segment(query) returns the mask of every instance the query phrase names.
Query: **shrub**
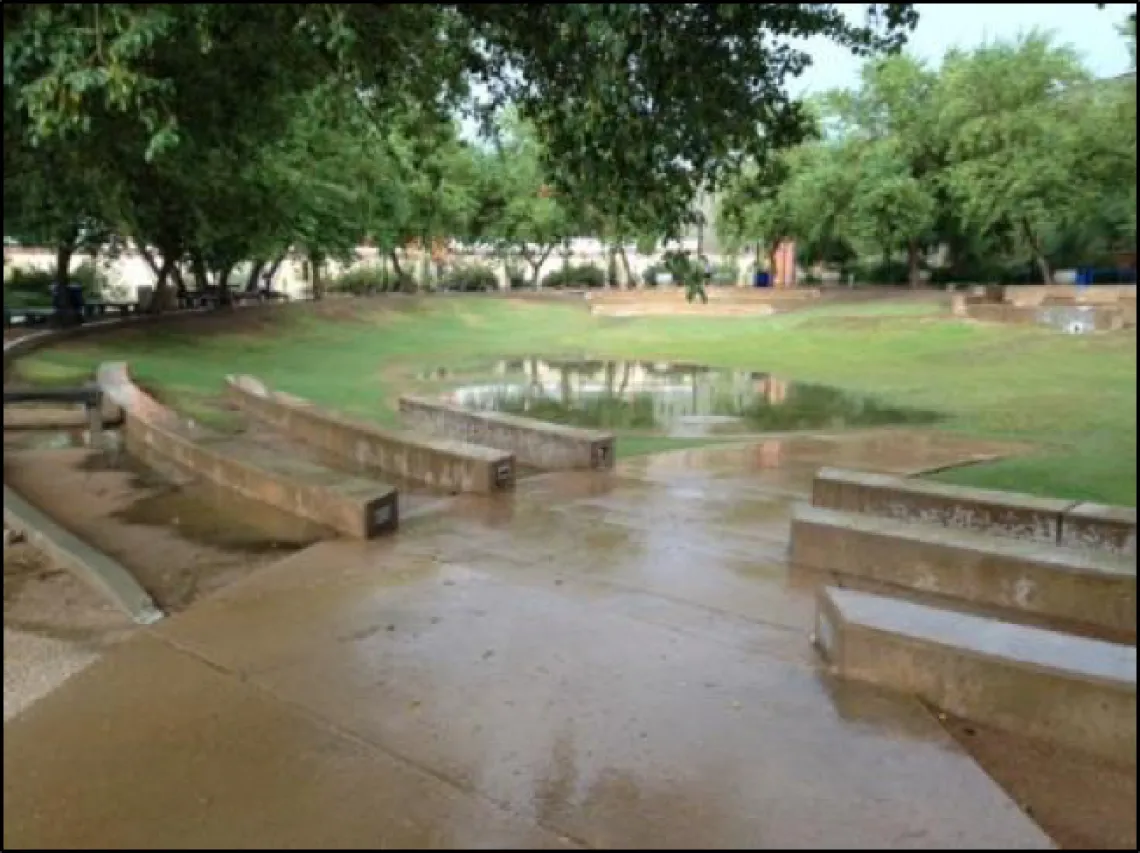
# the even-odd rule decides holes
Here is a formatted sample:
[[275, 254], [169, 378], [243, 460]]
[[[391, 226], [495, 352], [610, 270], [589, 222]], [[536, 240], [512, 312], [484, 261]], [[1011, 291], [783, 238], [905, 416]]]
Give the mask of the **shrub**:
[[416, 288], [416, 282], [413, 276], [405, 272], [397, 274], [377, 265], [366, 265], [351, 269], [332, 279], [326, 283], [326, 290], [330, 292], [342, 292], [360, 296], [388, 292], [413, 292]]
[[710, 284], [718, 286], [731, 286], [737, 283], [738, 272], [735, 266], [729, 263], [722, 263], [714, 266]]
[[468, 292], [483, 292], [496, 290], [498, 286], [498, 278], [494, 270], [486, 265], [476, 264], [470, 264], [456, 267], [446, 273], [439, 281], [440, 288], [451, 291]]
[[[52, 290], [55, 280], [55, 270], [28, 269], [14, 266], [7, 274], [4, 283], [4, 304], [10, 307], [46, 307], [52, 305]], [[70, 272], [69, 281], [81, 285], [86, 300], [98, 299], [109, 285], [106, 275], [90, 261], [84, 261]]]
[[506, 272], [510, 288], [513, 289], [519, 289], [531, 286], [530, 285], [526, 271], [520, 267], [515, 265], [508, 265]]
[[582, 265], [573, 265], [553, 271], [542, 279], [542, 287], [556, 289], [565, 287], [572, 288], [604, 288], [606, 280], [606, 272], [594, 264], [586, 264]]
[[645, 286], [649, 287], [653, 287], [657, 286], [657, 276], [662, 273], [670, 273], [665, 264], [659, 263], [655, 263], [646, 268], [642, 274], [642, 279]]

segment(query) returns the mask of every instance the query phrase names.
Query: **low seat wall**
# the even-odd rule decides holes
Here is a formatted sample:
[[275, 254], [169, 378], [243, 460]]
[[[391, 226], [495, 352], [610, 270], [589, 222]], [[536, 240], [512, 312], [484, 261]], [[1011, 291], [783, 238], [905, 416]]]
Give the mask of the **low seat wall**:
[[996, 538], [969, 532], [916, 524], [890, 519], [797, 504], [793, 512], [790, 559], [793, 565], [820, 572], [833, 572], [892, 586], [945, 596], [963, 602], [1078, 624], [1099, 636], [1136, 638], [1136, 567], [1118, 556], [1069, 550], [1038, 542]]
[[615, 438], [610, 433], [574, 428], [497, 412], [473, 411], [439, 400], [409, 395], [400, 396], [399, 405], [401, 416], [410, 427], [447, 438], [496, 448], [513, 454], [520, 463], [546, 470], [569, 469], [609, 470], [614, 466]]
[[309, 477], [295, 467], [278, 466], [266, 459], [251, 460], [248, 451], [236, 448], [227, 453], [227, 441], [200, 429], [187, 429], [173, 412], [157, 402], [131, 382], [125, 363], [101, 364], [97, 375], [100, 386], [125, 411], [125, 445], [128, 451], [150, 465], [173, 466], [181, 472], [213, 482], [222, 488], [317, 523], [354, 538], [370, 538], [393, 529], [398, 525], [397, 491], [389, 485], [350, 477], [327, 477], [328, 472], [313, 468], [317, 476]]
[[231, 377], [226, 379], [226, 394], [230, 400], [253, 417], [272, 426], [293, 439], [321, 449], [364, 470], [375, 470], [452, 492], [488, 493], [511, 488], [515, 482], [515, 459], [510, 453], [459, 441], [434, 440], [405, 432], [390, 430], [320, 409], [306, 400], [270, 390], [254, 377]]
[[1066, 547], [1098, 551], [1103, 551], [1136, 558], [1136, 508], [1086, 503], [1079, 503], [1065, 511], [1062, 521], [1060, 543]]
[[1052, 544], [1059, 543], [1063, 514], [1077, 502], [1001, 491], [944, 484], [926, 480], [828, 467], [823, 467], [817, 472], [813, 482], [811, 502], [814, 507], [859, 513]]
[[816, 507], [860, 513], [1043, 543], [1125, 556], [1136, 556], [1136, 508], [1040, 497], [1019, 493], [943, 484], [927, 480], [823, 466], [814, 477], [811, 504]]
[[820, 653], [838, 675], [911, 694], [947, 712], [1008, 731], [1062, 744], [1115, 762], [1134, 766], [1136, 761], [1136, 647], [1062, 634], [849, 590], [823, 588], [818, 595], [815, 640]]

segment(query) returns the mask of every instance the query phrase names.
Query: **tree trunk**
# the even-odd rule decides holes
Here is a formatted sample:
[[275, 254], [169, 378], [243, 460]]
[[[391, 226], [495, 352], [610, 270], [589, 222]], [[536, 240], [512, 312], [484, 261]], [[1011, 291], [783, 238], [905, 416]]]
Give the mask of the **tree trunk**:
[[233, 307], [232, 295], [229, 285], [229, 280], [233, 269], [233, 265], [227, 265], [219, 271], [218, 278], [218, 285], [219, 307], [224, 306]]
[[164, 256], [162, 265], [158, 271], [155, 288], [149, 311], [154, 314], [161, 314], [165, 309], [167, 300], [168, 282], [172, 271], [175, 267], [175, 263], [171, 257]]
[[1027, 219], [1023, 218], [1021, 223], [1024, 235], [1031, 249], [1033, 255], [1034, 261], [1042, 274], [1043, 284], [1048, 285], [1053, 284], [1051, 267], [1041, 248], [1040, 242], [1035, 235]]
[[71, 263], [75, 247], [74, 238], [63, 238], [57, 245], [56, 257], [55, 290], [53, 297], [53, 306], [58, 313], [59, 319], [64, 325], [70, 325], [78, 319], [77, 311], [72, 301], [68, 286]]
[[195, 249], [190, 252], [191, 269], [195, 280], [195, 289], [199, 292], [203, 291], [210, 285], [208, 269], [201, 252]]
[[627, 254], [623, 245], [618, 245], [618, 255], [622, 263], [625, 276], [626, 287], [631, 287], [636, 288], [641, 285], [634, 279]]
[[276, 275], [287, 256], [287, 253], [283, 253], [274, 259], [267, 273], [267, 277], [269, 285], [272, 286]]
[[323, 297], [323, 283], [321, 279], [321, 263], [322, 259], [319, 253], [310, 253], [309, 259], [311, 270], [312, 296], [314, 301], [320, 301]]
[[248, 277], [244, 288], [246, 293], [255, 293], [259, 288], [259, 280], [260, 274], [265, 265], [264, 260], [258, 260], [252, 263]]
[[389, 256], [392, 262], [393, 268], [398, 280], [403, 279], [403, 274], [398, 255], [395, 249], [389, 250]]
[[908, 242], [908, 278], [909, 284], [912, 289], [916, 289], [920, 286], [919, 253], [916, 241], [912, 240]]

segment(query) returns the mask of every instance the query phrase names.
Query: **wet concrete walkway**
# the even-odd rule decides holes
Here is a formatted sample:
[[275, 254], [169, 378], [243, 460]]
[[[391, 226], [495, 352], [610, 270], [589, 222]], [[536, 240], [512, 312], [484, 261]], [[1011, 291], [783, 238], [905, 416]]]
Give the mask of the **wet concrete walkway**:
[[5, 725], [4, 842], [6, 847], [311, 847], [1042, 848], [1051, 842], [917, 702], [830, 679], [817, 665], [807, 638], [813, 609], [810, 591], [789, 582], [784, 561], [790, 502], [807, 493], [812, 473], [822, 463], [907, 473], [1003, 450], [902, 430], [837, 438], [803, 438], [681, 452], [625, 462], [613, 476], [562, 474], [524, 480], [513, 497], [457, 497], [449, 511], [411, 519], [397, 536], [376, 543], [324, 542], [270, 566], [125, 643]]

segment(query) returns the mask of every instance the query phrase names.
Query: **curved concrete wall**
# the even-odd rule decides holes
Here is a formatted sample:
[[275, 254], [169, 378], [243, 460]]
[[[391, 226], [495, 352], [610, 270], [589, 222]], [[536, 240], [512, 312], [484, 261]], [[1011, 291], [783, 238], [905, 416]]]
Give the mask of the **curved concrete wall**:
[[389, 430], [318, 408], [308, 401], [270, 389], [251, 376], [230, 377], [226, 381], [226, 396], [251, 416], [268, 424], [295, 440], [321, 449], [363, 471], [375, 470], [452, 492], [488, 493], [511, 488], [515, 482], [515, 462], [511, 453], [465, 442], [432, 439], [406, 432]]
[[126, 449], [150, 464], [169, 465], [187, 474], [209, 480], [224, 489], [312, 521], [352, 537], [367, 539], [396, 528], [398, 521], [396, 490], [392, 486], [347, 476], [340, 477], [322, 467], [259, 453], [253, 446], [229, 446], [225, 439], [186, 424], [173, 412], [153, 399], [131, 381], [125, 363], [101, 364], [98, 373], [99, 386], [124, 410]]

